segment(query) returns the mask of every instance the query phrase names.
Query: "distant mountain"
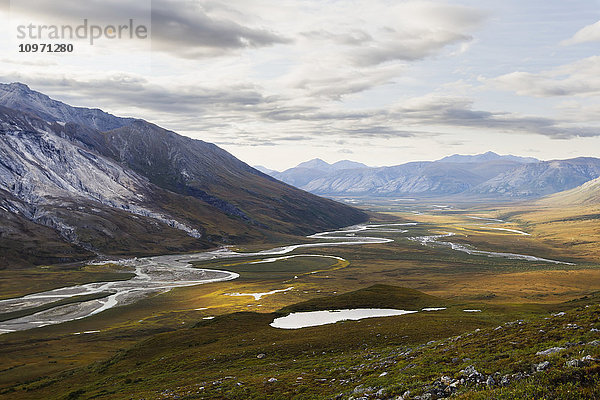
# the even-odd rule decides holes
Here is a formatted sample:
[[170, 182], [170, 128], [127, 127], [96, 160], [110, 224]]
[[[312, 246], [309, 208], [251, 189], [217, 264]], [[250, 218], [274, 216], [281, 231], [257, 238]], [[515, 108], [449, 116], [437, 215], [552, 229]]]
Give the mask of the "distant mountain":
[[331, 171], [332, 169], [331, 165], [321, 159], [317, 158], [298, 164], [297, 166], [292, 168], [309, 169], [322, 171], [327, 172]]
[[600, 176], [598, 167], [599, 159], [586, 158], [545, 162], [532, 158], [498, 154], [491, 152], [478, 155], [453, 155], [434, 162], [413, 162], [396, 166], [375, 168], [364, 166], [357, 168], [336, 170], [322, 160], [315, 159], [283, 172], [271, 174], [276, 178], [313, 193], [326, 196], [428, 196], [462, 196], [482, 198], [518, 198], [539, 197], [578, 186], [582, 183]]
[[461, 193], [484, 181], [491, 175], [495, 175], [498, 170], [502, 171], [515, 166], [516, 164], [507, 163], [499, 164], [492, 162], [488, 167], [480, 165], [476, 168], [469, 164], [429, 162], [414, 162], [392, 167], [370, 168], [356, 170], [349, 170], [341, 171], [314, 180], [302, 187], [309, 191], [326, 195], [355, 195], [382, 196], [415, 194], [431, 196], [440, 195], [449, 195]]
[[587, 182], [573, 189], [553, 194], [540, 200], [540, 203], [548, 205], [561, 206], [574, 206], [587, 205], [600, 206], [600, 178], [598, 178]]
[[[310, 169], [317, 170], [325, 172], [330, 172], [351, 169], [368, 168], [365, 164], [348, 160], [341, 160], [334, 163], [330, 164], [318, 158], [316, 158], [311, 160], [301, 163], [291, 169], [297, 168], [302, 169]], [[289, 169], [285, 171], [291, 171]]]
[[584, 183], [600, 176], [600, 159], [580, 157], [566, 160], [556, 160], [525, 164], [503, 173], [469, 190], [469, 194], [484, 195], [497, 195], [516, 198], [531, 197], [539, 197], [574, 188]]
[[317, 158], [298, 164], [297, 166], [286, 170], [282, 172], [276, 172], [269, 173], [269, 175], [284, 182], [296, 187], [303, 188], [315, 179], [322, 178], [340, 171], [352, 169], [358, 169], [369, 168], [364, 164], [347, 160], [342, 160], [332, 164], [330, 164], [318, 158]]
[[[480, 156], [454, 156], [455, 161], [460, 157], [474, 157], [468, 162], [415, 162], [389, 167], [369, 167], [363, 164], [345, 160], [333, 164], [329, 164], [319, 159], [313, 159], [281, 173], [275, 173], [270, 175], [285, 182], [316, 194], [329, 196], [344, 195], [383, 196], [406, 194], [415, 194], [431, 196], [461, 193], [501, 173], [521, 165], [521, 162], [491, 153]], [[476, 162], [487, 158], [490, 160]]]
[[489, 151], [483, 154], [473, 155], [462, 155], [456, 154], [442, 158], [438, 162], [455, 163], [482, 163], [492, 161], [496, 161], [501, 160], [506, 161], [510, 161], [522, 163], [535, 163], [540, 161], [536, 158], [530, 157], [522, 157], [510, 155], [499, 155], [493, 152]]
[[259, 165], [254, 165], [253, 168], [254, 168], [261, 172], [265, 174], [270, 175], [278, 173], [278, 171], [267, 168], [265, 166]]
[[[10, 96], [0, 97], [0, 228], [0, 259], [46, 262], [67, 261], [96, 254], [151, 254], [181, 252], [225, 243], [263, 240], [276, 234], [302, 234], [354, 224], [366, 220], [367, 215], [361, 211], [302, 191], [282, 183], [252, 168], [213, 144], [184, 137], [142, 120], [123, 119], [98, 111], [75, 108], [53, 100], [20, 84], [10, 84]], [[117, 127], [106, 131], [97, 130], [96, 126]], [[21, 109], [16, 110], [1, 105], [5, 102]], [[34, 113], [39, 105], [43, 118]], [[18, 253], [20, 257], [9, 257], [7, 252]], [[101, 116], [89, 120], [88, 115]]]

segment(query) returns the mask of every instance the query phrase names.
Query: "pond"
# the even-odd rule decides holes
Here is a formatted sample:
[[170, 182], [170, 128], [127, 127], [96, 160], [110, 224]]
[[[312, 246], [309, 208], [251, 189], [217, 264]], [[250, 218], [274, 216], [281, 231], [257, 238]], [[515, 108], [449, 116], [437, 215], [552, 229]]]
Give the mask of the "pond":
[[418, 312], [416, 311], [393, 309], [363, 308], [365, 309], [352, 309], [330, 310], [292, 313], [284, 317], [277, 318], [269, 325], [273, 327], [283, 329], [297, 329], [307, 327], [329, 324], [347, 320], [358, 320], [366, 318], [396, 316]]

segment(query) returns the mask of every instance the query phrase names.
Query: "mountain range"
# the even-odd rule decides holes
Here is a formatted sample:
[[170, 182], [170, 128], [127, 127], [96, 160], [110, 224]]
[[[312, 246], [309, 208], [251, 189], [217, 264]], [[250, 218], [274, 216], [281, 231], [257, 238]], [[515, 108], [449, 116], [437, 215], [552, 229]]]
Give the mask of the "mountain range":
[[368, 218], [364, 212], [303, 191], [281, 182], [247, 165], [216, 145], [182, 136], [143, 120], [118, 117], [99, 110], [68, 106], [20, 83], [0, 84], [0, 254], [0, 265], [10, 263], [23, 264], [71, 261], [100, 255], [143, 255], [189, 251], [223, 244], [264, 241], [285, 235], [301, 235], [362, 222]]
[[401, 196], [474, 198], [481, 199], [522, 199], [539, 197], [574, 188], [590, 180], [600, 177], [600, 158], [582, 157], [564, 160], [541, 161], [534, 158], [509, 155], [501, 155], [491, 152], [478, 155], [454, 155], [435, 161], [414, 162], [388, 167], [369, 167], [363, 164], [343, 161], [330, 165], [321, 160], [317, 159], [306, 162], [282, 172], [270, 171], [270, 175], [287, 183], [316, 194], [326, 196], [351, 196], [380, 197]]

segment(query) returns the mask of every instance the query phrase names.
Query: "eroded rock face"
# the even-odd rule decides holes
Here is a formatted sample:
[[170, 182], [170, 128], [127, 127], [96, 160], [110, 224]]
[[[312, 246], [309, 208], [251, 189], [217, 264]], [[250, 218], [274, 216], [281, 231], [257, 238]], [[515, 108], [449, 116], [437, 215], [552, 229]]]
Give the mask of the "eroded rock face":
[[113, 161], [81, 146], [77, 143], [60, 136], [60, 125], [52, 124], [31, 115], [17, 112], [6, 108], [0, 108], [0, 188], [14, 196], [14, 200], [4, 199], [5, 207], [19, 213], [34, 222], [53, 228], [69, 241], [77, 241], [74, 227], [51, 211], [53, 207], [60, 207], [72, 202], [84, 204], [96, 203], [133, 214], [151, 218], [174, 228], [184, 231], [191, 236], [199, 238], [201, 235], [199, 231], [165, 214], [152, 209], [148, 197], [150, 190], [147, 180]]

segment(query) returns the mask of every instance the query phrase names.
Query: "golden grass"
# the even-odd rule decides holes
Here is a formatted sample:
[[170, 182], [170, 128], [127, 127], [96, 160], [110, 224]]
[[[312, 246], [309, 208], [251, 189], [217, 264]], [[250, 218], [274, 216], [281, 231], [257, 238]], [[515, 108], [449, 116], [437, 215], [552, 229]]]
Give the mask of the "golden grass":
[[[268, 313], [289, 305], [324, 295], [347, 292], [382, 283], [420, 290], [428, 294], [456, 301], [484, 303], [497, 306], [503, 303], [557, 303], [589, 294], [600, 289], [600, 222], [585, 216], [600, 214], [600, 207], [551, 208], [545, 205], [532, 204], [520, 206], [504, 206], [492, 209], [465, 210], [464, 215], [443, 213], [415, 215], [406, 213], [393, 213], [393, 217], [403, 220], [413, 220], [427, 224], [427, 230], [456, 233], [452, 240], [472, 245], [483, 250], [506, 251], [577, 262], [577, 266], [519, 263], [484, 257], [473, 257], [447, 249], [432, 249], [410, 241], [398, 234], [394, 243], [310, 249], [311, 253], [333, 255], [345, 258], [348, 262], [326, 259], [314, 260], [316, 267], [309, 273], [297, 258], [281, 261], [282, 274], [271, 276], [244, 278], [244, 274], [237, 280], [175, 289], [131, 305], [115, 308], [86, 319], [8, 335], [0, 335], [0, 345], [3, 349], [0, 359], [0, 386], [82, 366], [106, 358], [117, 351], [158, 333], [192, 325], [203, 318], [241, 311]], [[17, 283], [10, 271], [0, 271], [0, 295], [6, 297], [19, 293], [44, 290], [61, 282], [66, 277], [81, 281], [93, 276], [103, 277], [115, 271], [94, 267], [77, 270], [37, 269]], [[511, 223], [497, 226], [529, 232], [531, 237], [482, 228], [482, 221], [470, 219], [466, 215], [505, 219]], [[227, 293], [255, 293], [283, 289], [291, 286], [295, 289], [266, 296], [258, 301], [251, 297], [231, 297]], [[98, 334], [76, 335], [72, 333], [90, 330], [102, 330]], [[258, 245], [245, 247], [252, 250], [271, 247]]]

